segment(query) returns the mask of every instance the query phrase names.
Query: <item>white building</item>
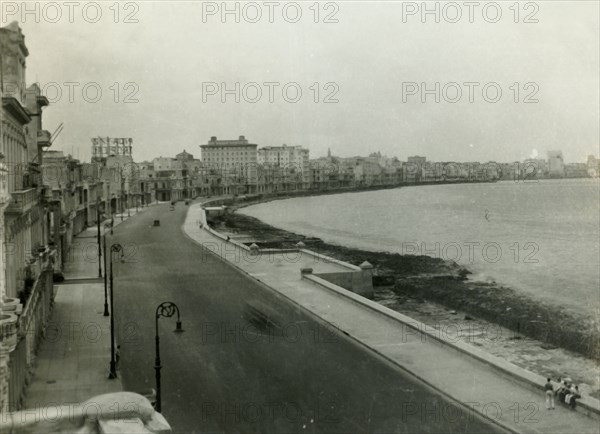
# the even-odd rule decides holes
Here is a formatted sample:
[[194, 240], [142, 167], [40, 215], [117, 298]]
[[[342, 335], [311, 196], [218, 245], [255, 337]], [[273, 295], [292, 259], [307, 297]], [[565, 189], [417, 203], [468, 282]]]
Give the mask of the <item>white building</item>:
[[174, 158], [168, 157], [161, 157], [163, 156], [154, 158], [152, 164], [155, 171], [162, 171], [181, 170], [183, 167], [183, 163], [179, 160]]
[[221, 176], [218, 180], [219, 186], [215, 188], [213, 194], [226, 194], [247, 193], [254, 192], [256, 187], [257, 173], [257, 145], [249, 143], [247, 139], [243, 136], [239, 136], [238, 140], [218, 140], [214, 135], [207, 144], [200, 146], [201, 150], [201, 158], [205, 167], [218, 172]]
[[270, 146], [259, 149], [257, 155], [257, 164], [280, 167], [287, 170], [287, 172], [300, 174], [301, 179], [303, 183], [308, 183], [310, 175], [309, 154], [309, 150], [300, 146], [288, 146], [284, 144], [281, 146]]
[[563, 156], [561, 151], [548, 151], [547, 155], [548, 161], [548, 168], [550, 175], [559, 176], [564, 176], [564, 161]]
[[201, 158], [205, 164], [215, 167], [234, 167], [246, 164], [257, 164], [257, 144], [250, 144], [244, 136], [239, 136], [239, 140], [218, 140], [214, 135], [206, 145], [201, 145]]

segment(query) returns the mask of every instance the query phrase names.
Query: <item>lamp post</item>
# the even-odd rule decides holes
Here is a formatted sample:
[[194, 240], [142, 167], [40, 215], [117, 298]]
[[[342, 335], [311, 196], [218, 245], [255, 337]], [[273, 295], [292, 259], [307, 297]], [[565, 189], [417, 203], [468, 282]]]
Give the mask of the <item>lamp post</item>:
[[160, 358], [158, 324], [159, 317], [172, 317], [176, 312], [177, 317], [175, 333], [181, 333], [183, 332], [179, 309], [175, 303], [169, 302], [163, 302], [157, 307], [155, 315], [155, 324], [156, 328], [155, 339], [156, 353], [154, 370], [155, 368], [156, 384], [156, 399], [155, 410], [161, 413], [161, 375], [160, 370], [162, 369]]
[[103, 316], [109, 316], [108, 301], [108, 294], [107, 296], [108, 290], [107, 291], [108, 284], [107, 262], [106, 239], [106, 233], [109, 227], [111, 228], [111, 235], [112, 233], [112, 228], [109, 222], [105, 224], [105, 229], [103, 237], [104, 263], [104, 312]]
[[114, 313], [114, 293], [113, 264], [113, 253], [122, 251], [122, 245], [116, 243], [111, 246], [110, 269], [110, 304], [111, 318], [110, 322], [111, 342], [111, 354], [109, 379], [113, 379], [117, 378], [116, 368], [115, 353], [114, 321], [115, 314]]
[[123, 207], [124, 189], [123, 170], [120, 166], [119, 170], [120, 182], [120, 186], [121, 206], [121, 221], [123, 221], [124, 208]]
[[98, 254], [98, 277], [101, 278], [102, 276], [102, 254], [100, 226], [100, 214], [99, 199], [100, 198], [96, 197], [96, 206], [97, 214], [96, 212], [97, 226], [97, 232]]

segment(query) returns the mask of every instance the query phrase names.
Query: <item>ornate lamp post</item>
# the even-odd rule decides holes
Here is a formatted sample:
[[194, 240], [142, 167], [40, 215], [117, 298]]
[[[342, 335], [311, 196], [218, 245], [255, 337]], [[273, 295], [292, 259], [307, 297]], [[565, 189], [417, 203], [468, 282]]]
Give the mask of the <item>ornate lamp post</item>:
[[105, 223], [105, 229], [103, 237], [104, 263], [104, 312], [103, 316], [109, 316], [108, 303], [108, 299], [107, 290], [108, 284], [107, 261], [106, 238], [106, 233], [110, 227], [112, 232], [112, 228], [110, 223]]
[[111, 342], [111, 354], [109, 379], [113, 379], [117, 378], [116, 367], [115, 353], [114, 320], [114, 291], [113, 268], [113, 253], [117, 252], [122, 252], [122, 245], [116, 243], [111, 246], [110, 269], [110, 304], [111, 318], [110, 322]]
[[156, 351], [155, 364], [154, 368], [156, 377], [156, 402], [155, 407], [156, 411], [161, 412], [161, 377], [160, 370], [162, 369], [160, 358], [158, 324], [159, 317], [172, 317], [176, 312], [177, 317], [175, 333], [181, 333], [183, 332], [179, 309], [175, 303], [169, 302], [163, 302], [157, 307], [155, 317], [155, 323], [156, 327], [155, 340]]

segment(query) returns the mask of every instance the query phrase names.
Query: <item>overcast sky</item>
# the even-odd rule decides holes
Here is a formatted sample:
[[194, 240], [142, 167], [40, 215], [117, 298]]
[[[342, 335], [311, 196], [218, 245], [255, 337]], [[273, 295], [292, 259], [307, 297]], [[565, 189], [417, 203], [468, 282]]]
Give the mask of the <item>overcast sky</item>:
[[[325, 155], [329, 147], [339, 156], [365, 155], [376, 151], [403, 159], [416, 153], [435, 161], [511, 161], [538, 156], [545, 158], [548, 150], [562, 150], [567, 161], [584, 161], [588, 154], [599, 154], [599, 13], [597, 1], [521, 3], [517, 24], [513, 2], [499, 2], [503, 16], [495, 23], [496, 8], [475, 8], [471, 24], [467, 5], [457, 2], [463, 17], [453, 24], [458, 8], [442, 8], [439, 24], [433, 15], [410, 14], [412, 5], [400, 2], [339, 2], [320, 5], [317, 24], [313, 2], [300, 2], [302, 17], [294, 24], [296, 10], [282, 2], [276, 7], [270, 24], [268, 6], [258, 1], [263, 17], [255, 24], [256, 8], [239, 6], [242, 13], [238, 24], [233, 15], [203, 15], [212, 5], [221, 9], [221, 2], [139, 2], [121, 5], [116, 21], [113, 2], [102, 3], [102, 15], [95, 24], [96, 10], [77, 5], [70, 24], [68, 6], [58, 1], [62, 14], [56, 23], [56, 10], [39, 6], [39, 19], [33, 14], [21, 17], [21, 3], [3, 2], [2, 26], [17, 19], [23, 29], [30, 54], [27, 60], [27, 82], [38, 81], [53, 104], [44, 111], [45, 128], [52, 131], [63, 121], [66, 127], [54, 147], [89, 161], [92, 136], [133, 137], [135, 159], [139, 161], [157, 156], [172, 156], [184, 149], [200, 158], [200, 146], [212, 136], [231, 139], [243, 135], [258, 146], [301, 145], [310, 148], [312, 158]], [[240, 82], [240, 103], [231, 94], [223, 104], [220, 91], [208, 83], [224, 83], [231, 90]], [[432, 94], [422, 103], [421, 82], [433, 89], [438, 81], [440, 102]], [[71, 103], [66, 82], [78, 82]], [[463, 96], [455, 104], [457, 86], [447, 83], [458, 83]], [[258, 83], [263, 93], [257, 103], [256, 87], [247, 84]], [[98, 102], [93, 103], [96, 86], [103, 91]], [[303, 92], [299, 101], [292, 104], [297, 87]], [[266, 82], [274, 82], [273, 103]], [[498, 102], [492, 104], [497, 88], [503, 92]], [[8, 3], [17, 8], [17, 15], [9, 15]], [[323, 102], [333, 92], [337, 103]], [[63, 96], [58, 96], [53, 82], [59, 84]], [[81, 91], [87, 83], [87, 102]], [[287, 83], [287, 99], [281, 92]], [[486, 98], [481, 91], [488, 84]], [[474, 102], [468, 101], [471, 88]]]

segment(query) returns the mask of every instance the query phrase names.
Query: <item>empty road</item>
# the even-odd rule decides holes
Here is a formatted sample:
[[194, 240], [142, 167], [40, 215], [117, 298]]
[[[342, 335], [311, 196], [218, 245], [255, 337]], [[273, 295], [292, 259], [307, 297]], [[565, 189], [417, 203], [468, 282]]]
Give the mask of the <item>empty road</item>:
[[[187, 238], [180, 229], [188, 207], [179, 202], [171, 212], [168, 204], [153, 207], [117, 226], [109, 243], [118, 242], [124, 246], [124, 263], [115, 258], [115, 306], [118, 340], [121, 346], [120, 375], [126, 390], [145, 391], [154, 386], [155, 328], [154, 316], [156, 307], [165, 300], [175, 302], [181, 310], [184, 334], [173, 333], [176, 318], [160, 318], [159, 325], [162, 371], [162, 411], [176, 433], [342, 433], [458, 432], [463, 433], [499, 432], [497, 428], [473, 415], [470, 410], [448, 402], [421, 382], [361, 348], [352, 340], [238, 271]], [[152, 226], [153, 219], [160, 219], [161, 227]]]

